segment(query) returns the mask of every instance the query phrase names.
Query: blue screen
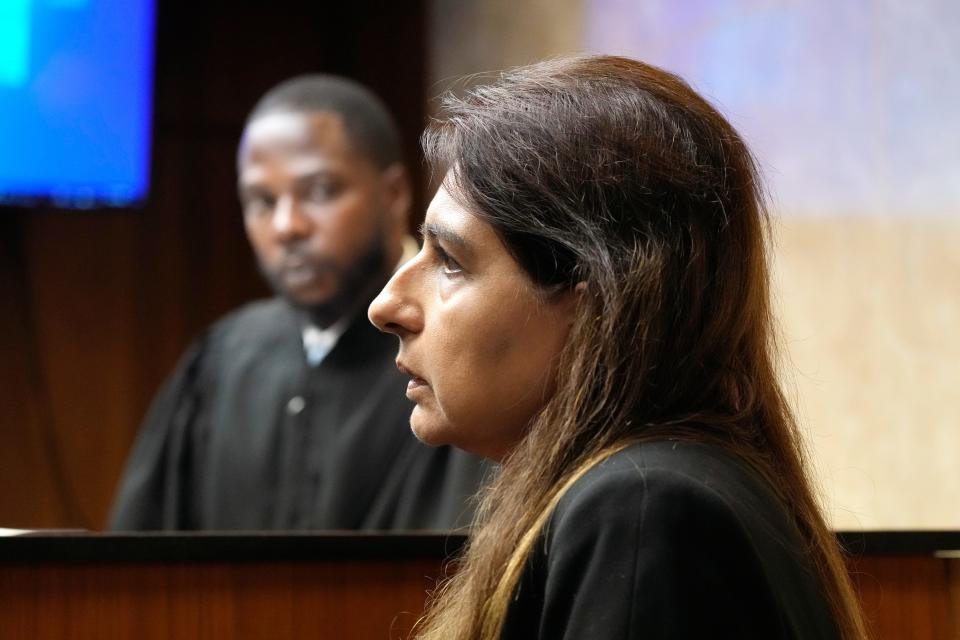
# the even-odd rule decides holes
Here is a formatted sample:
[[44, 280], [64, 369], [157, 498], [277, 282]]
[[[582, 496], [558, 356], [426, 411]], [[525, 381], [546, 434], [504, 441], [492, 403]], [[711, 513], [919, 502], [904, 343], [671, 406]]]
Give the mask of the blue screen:
[[121, 206], [145, 200], [149, 190], [155, 0], [0, 0], [0, 204], [26, 204], [43, 201], [66, 207]]

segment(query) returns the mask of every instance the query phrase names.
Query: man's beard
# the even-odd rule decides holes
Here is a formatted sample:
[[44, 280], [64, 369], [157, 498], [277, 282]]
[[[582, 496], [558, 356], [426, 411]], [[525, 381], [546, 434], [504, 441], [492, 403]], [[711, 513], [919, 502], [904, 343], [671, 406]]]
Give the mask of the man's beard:
[[358, 309], [371, 301], [388, 280], [390, 265], [386, 264], [386, 250], [384, 238], [381, 233], [375, 233], [364, 252], [345, 269], [328, 261], [318, 264], [316, 268], [324, 270], [335, 275], [338, 284], [332, 297], [319, 304], [302, 304], [293, 299], [279, 282], [279, 278], [260, 264], [260, 271], [274, 292], [285, 298], [290, 304], [304, 311], [314, 325], [320, 328], [326, 328], [345, 316], [352, 314]]

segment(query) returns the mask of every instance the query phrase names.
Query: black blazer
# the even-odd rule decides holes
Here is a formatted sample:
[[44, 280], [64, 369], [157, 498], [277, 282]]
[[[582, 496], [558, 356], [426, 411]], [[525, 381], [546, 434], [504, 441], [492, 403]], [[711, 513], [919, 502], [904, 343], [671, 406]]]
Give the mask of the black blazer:
[[698, 638], [831, 639], [839, 637], [833, 618], [793, 520], [760, 478], [733, 455], [717, 447], [679, 442], [655, 442], [631, 446], [596, 466], [574, 484], [560, 502], [527, 563], [505, 621], [503, 639], [576, 640]]

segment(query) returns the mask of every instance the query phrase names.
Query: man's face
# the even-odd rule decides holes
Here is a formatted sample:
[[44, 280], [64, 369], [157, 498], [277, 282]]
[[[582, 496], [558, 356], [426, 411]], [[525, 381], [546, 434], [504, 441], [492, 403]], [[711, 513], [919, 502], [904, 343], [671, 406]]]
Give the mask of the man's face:
[[339, 115], [330, 113], [271, 112], [252, 121], [245, 130], [238, 156], [239, 186], [246, 231], [263, 272], [274, 289], [296, 304], [331, 322], [350, 309], [360, 295], [393, 266], [399, 258], [399, 240], [410, 197], [405, 176], [399, 166], [381, 170], [354, 148]]

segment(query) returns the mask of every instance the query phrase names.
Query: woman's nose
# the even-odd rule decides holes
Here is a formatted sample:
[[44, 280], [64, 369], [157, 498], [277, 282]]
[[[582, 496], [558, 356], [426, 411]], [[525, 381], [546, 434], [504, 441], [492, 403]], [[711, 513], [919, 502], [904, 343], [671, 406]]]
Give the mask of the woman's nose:
[[421, 305], [416, 301], [414, 281], [416, 274], [415, 259], [401, 266], [370, 305], [368, 311], [368, 318], [379, 330], [397, 335], [402, 338], [423, 331], [423, 314]]

